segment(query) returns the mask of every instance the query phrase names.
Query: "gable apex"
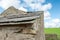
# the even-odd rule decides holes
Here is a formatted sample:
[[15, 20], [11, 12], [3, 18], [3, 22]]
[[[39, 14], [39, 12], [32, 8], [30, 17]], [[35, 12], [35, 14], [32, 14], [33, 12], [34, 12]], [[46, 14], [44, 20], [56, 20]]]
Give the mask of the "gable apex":
[[24, 14], [28, 13], [21, 10], [16, 9], [16, 8], [12, 6], [10, 7], [4, 11], [1, 15], [3, 16], [12, 15], [23, 14]]

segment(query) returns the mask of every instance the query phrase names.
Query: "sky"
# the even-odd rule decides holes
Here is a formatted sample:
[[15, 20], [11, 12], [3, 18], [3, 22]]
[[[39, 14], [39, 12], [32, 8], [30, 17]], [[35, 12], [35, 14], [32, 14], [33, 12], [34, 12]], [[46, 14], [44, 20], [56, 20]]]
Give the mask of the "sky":
[[60, 26], [60, 16], [59, 18], [60, 14], [60, 10], [59, 12], [60, 6], [60, 0], [0, 0], [0, 14], [5, 10], [11, 6], [13, 6], [17, 9], [22, 10], [27, 12], [28, 11], [44, 11], [44, 24], [45, 28], [59, 28]]

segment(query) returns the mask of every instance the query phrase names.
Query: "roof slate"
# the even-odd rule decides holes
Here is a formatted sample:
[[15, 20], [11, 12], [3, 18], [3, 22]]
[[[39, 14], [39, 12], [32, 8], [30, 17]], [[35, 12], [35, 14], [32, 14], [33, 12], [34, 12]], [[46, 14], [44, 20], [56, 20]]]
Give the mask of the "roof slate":
[[[10, 22], [15, 21], [13, 22], [18, 21], [25, 21], [28, 20], [26, 21], [36, 19], [40, 17], [40, 13], [42, 12], [25, 12], [17, 9], [13, 7], [11, 7], [9, 8], [3, 12], [0, 16], [0, 24], [4, 22]], [[24, 13], [25, 13], [25, 14], [24, 15]]]

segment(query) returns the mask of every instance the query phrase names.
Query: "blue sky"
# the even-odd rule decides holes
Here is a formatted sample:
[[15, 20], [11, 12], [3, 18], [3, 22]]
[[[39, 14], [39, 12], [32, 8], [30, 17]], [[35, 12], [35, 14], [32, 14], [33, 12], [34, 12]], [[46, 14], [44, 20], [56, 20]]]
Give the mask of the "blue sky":
[[[51, 18], [50, 20], [46, 20], [45, 23], [47, 22], [47, 24], [51, 24], [49, 27], [60, 27], [60, 11], [59, 11], [60, 10], [60, 0], [46, 0], [46, 2], [45, 3], [51, 3], [52, 4], [52, 8], [49, 11], [50, 12]], [[52, 24], [51, 23], [52, 23]]]
[[46, 3], [49, 3], [49, 1], [52, 5], [52, 9], [50, 11], [52, 17], [55, 18], [60, 18], [60, 10], [59, 12], [60, 8], [60, 0], [46, 0]]
[[27, 11], [44, 11], [44, 24], [46, 28], [55, 28], [56, 26], [56, 28], [60, 27], [60, 16], [59, 18], [60, 14], [60, 10], [59, 12], [60, 8], [60, 4], [59, 6], [60, 2], [60, 0], [0, 0], [0, 14], [9, 7], [12, 6], [13, 6], [18, 9], [20, 10]]

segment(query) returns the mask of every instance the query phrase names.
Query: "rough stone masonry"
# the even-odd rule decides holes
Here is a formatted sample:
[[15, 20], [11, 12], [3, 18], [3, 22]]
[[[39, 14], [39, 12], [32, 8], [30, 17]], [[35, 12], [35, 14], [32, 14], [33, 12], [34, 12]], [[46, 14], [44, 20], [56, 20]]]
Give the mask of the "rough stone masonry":
[[35, 40], [34, 37], [34, 35], [27, 34], [19, 33], [18, 31], [20, 30], [19, 27], [0, 27], [0, 40]]
[[17, 9], [13, 7], [9, 7], [8, 9], [3, 12], [0, 16], [0, 40], [45, 40], [44, 29], [44, 16], [42, 11], [40, 12], [41, 11], [35, 12], [25, 12]]

